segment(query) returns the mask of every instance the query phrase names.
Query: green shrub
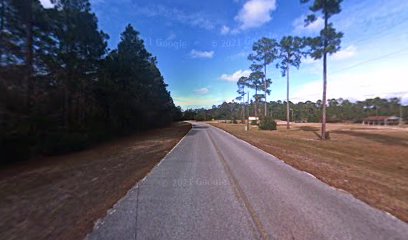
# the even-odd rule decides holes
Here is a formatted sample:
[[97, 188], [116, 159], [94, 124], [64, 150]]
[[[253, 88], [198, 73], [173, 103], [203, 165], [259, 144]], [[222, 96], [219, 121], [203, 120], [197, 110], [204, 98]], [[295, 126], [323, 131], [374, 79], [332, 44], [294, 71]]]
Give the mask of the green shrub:
[[271, 117], [263, 117], [265, 118], [261, 119], [259, 127], [262, 130], [277, 130], [277, 125], [273, 118]]
[[234, 124], [238, 124], [237, 120], [234, 118], [233, 117], [232, 123]]

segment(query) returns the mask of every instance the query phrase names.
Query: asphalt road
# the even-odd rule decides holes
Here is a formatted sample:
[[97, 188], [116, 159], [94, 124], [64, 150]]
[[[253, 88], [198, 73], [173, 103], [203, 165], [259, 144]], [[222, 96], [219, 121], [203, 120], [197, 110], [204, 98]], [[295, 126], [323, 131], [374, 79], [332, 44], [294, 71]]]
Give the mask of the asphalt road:
[[356, 199], [352, 195], [335, 189], [323, 183], [306, 173], [292, 168], [278, 159], [214, 127], [201, 123], [194, 123], [193, 128], [185, 137], [145, 179], [129, 191], [127, 195], [110, 210], [105, 218], [100, 220], [88, 239], [204, 239], [370, 239], [408, 239], [408, 224], [401, 221]]

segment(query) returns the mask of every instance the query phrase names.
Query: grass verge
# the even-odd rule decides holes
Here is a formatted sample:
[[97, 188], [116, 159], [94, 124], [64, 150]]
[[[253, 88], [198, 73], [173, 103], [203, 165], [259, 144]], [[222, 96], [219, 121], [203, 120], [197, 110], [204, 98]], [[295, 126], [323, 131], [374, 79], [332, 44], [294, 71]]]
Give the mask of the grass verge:
[[408, 220], [408, 129], [367, 127], [351, 124], [329, 124], [331, 141], [319, 141], [319, 124], [294, 124], [289, 131], [283, 126], [278, 126], [278, 131], [263, 131], [253, 128], [248, 132], [244, 130], [244, 125], [219, 123], [210, 123], [275, 156], [296, 168], [311, 173], [324, 182], [352, 193], [356, 197], [375, 207], [391, 213], [407, 223]]
[[191, 125], [187, 123], [175, 123], [170, 127], [148, 131], [138, 135], [125, 138], [98, 146], [82, 152], [56, 157], [48, 157], [38, 161], [27, 162], [20, 165], [10, 166], [0, 171], [0, 230], [2, 239], [83, 239], [92, 228], [95, 220], [105, 215], [107, 210], [113, 206], [126, 192], [148, 173], [180, 140], [190, 129]]

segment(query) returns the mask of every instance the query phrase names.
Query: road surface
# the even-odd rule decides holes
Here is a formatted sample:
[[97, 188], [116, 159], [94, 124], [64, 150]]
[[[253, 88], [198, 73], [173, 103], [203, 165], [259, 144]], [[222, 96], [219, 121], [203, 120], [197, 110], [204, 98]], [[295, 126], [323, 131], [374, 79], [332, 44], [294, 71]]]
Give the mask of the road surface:
[[109, 211], [106, 217], [97, 223], [92, 233], [88, 235], [87, 239], [179, 239], [345, 239], [408, 239], [408, 224], [401, 221], [356, 199], [352, 195], [335, 189], [323, 183], [306, 173], [292, 168], [278, 159], [246, 143], [221, 130], [203, 123], [194, 123], [193, 128], [147, 177], [137, 185]]

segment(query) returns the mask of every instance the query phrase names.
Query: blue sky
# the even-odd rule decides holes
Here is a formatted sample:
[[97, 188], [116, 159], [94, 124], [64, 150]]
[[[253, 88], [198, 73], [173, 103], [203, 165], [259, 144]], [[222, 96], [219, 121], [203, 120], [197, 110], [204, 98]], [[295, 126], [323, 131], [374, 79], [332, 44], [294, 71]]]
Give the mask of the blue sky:
[[[120, 34], [128, 23], [132, 24], [141, 34], [149, 51], [158, 58], [159, 66], [164, 77], [175, 103], [183, 108], [208, 107], [220, 104], [224, 101], [230, 101], [236, 97], [236, 80], [241, 76], [247, 74], [250, 62], [246, 60], [253, 42], [264, 36], [279, 39], [285, 35], [313, 36], [319, 32], [322, 26], [321, 19], [305, 28], [303, 24], [304, 16], [308, 14], [308, 6], [300, 4], [300, 0], [210, 0], [204, 1], [182, 0], [91, 0], [93, 10], [98, 17], [100, 28], [110, 35], [109, 46], [115, 48], [119, 40]], [[342, 12], [333, 18], [334, 26], [345, 34], [343, 39], [341, 51], [329, 57], [328, 98], [345, 98], [353, 100], [359, 100], [372, 97], [402, 97], [404, 102], [408, 105], [408, 0], [344, 0], [342, 4]], [[299, 70], [291, 71], [291, 99], [295, 102], [309, 100], [314, 101], [321, 98], [322, 84], [322, 62], [305, 59]], [[284, 100], [286, 96], [286, 80], [280, 76], [280, 72], [271, 65], [268, 70], [268, 75], [273, 82], [268, 100]], [[49, 5], [48, 0], [41, 0], [44, 5]]]

